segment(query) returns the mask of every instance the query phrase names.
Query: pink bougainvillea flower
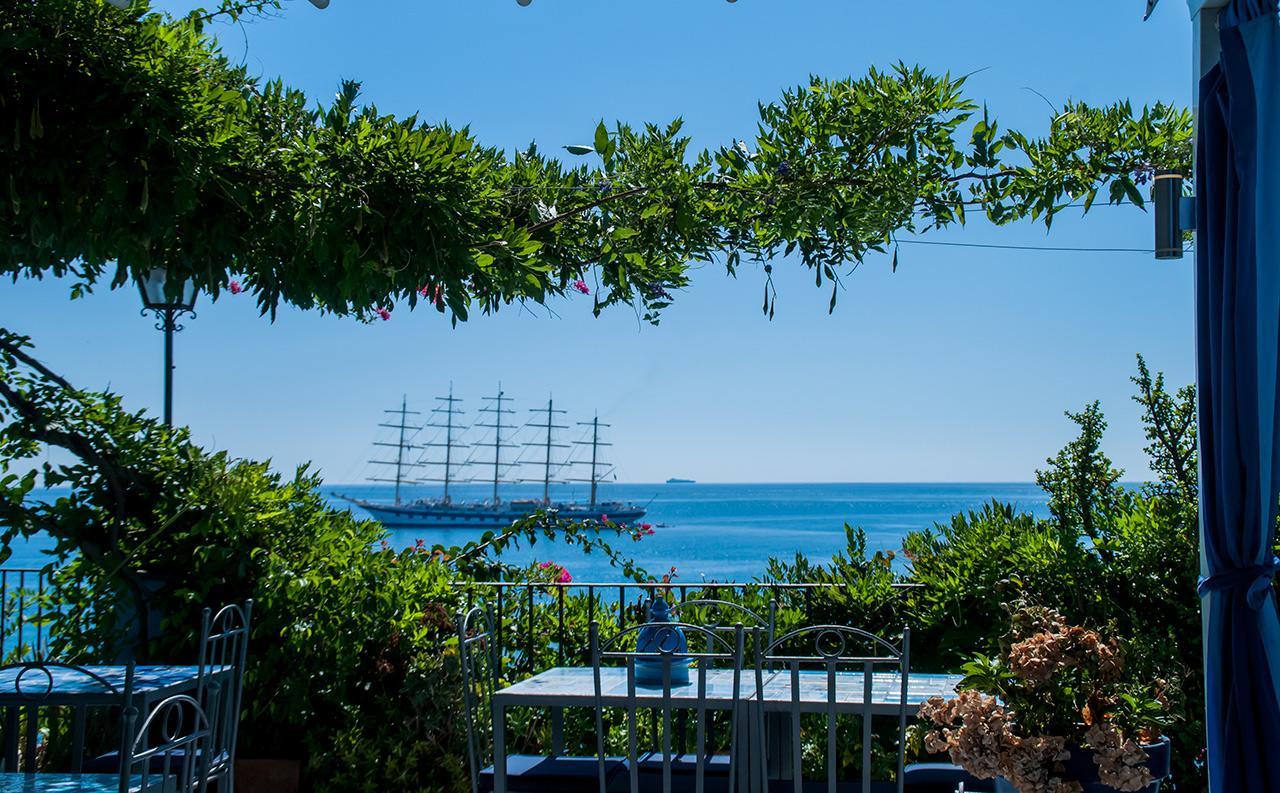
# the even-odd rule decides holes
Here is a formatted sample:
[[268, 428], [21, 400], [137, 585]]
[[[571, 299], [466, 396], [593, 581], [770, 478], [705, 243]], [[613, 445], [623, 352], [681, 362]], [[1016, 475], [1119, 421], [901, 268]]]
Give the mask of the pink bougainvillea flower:
[[567, 569], [563, 568], [560, 568], [558, 577], [557, 579], [558, 583], [564, 584], [571, 583], [574, 579]]
[[609, 523], [609, 518], [607, 514], [602, 514], [600, 518], [601, 522], [605, 523]]
[[540, 569], [549, 569], [552, 564], [550, 561], [545, 561], [539, 564]]
[[383, 307], [379, 307], [374, 309], [374, 313], [378, 316], [384, 321], [388, 321], [391, 317], [391, 313], [390, 309]]
[[583, 294], [590, 294], [590, 290], [586, 283], [582, 279], [578, 279], [572, 282], [572, 288]]
[[228, 284], [228, 290], [233, 295], [237, 295], [243, 292], [244, 288], [239, 280], [233, 279]]

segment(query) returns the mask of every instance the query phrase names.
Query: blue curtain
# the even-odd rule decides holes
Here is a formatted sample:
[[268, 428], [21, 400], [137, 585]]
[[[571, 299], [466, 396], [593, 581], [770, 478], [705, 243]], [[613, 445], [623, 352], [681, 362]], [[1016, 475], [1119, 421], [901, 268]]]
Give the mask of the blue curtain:
[[1233, 0], [1220, 19], [1222, 61], [1203, 78], [1200, 88], [1197, 197], [1196, 307], [1200, 448], [1201, 592], [1204, 616], [1207, 752], [1212, 793], [1280, 793], [1280, 625], [1272, 583], [1278, 563], [1273, 555], [1280, 479], [1280, 418], [1277, 413], [1280, 364], [1280, 23], [1277, 19], [1277, 0]]

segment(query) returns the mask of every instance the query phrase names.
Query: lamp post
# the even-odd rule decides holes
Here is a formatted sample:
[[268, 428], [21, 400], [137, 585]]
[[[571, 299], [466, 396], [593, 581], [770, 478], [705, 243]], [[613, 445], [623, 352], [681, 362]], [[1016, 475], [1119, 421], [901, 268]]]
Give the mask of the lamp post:
[[157, 319], [156, 329], [163, 331], [165, 335], [164, 352], [164, 419], [166, 426], [173, 427], [172, 400], [174, 364], [173, 359], [173, 335], [184, 328], [176, 321], [184, 314], [196, 317], [193, 308], [197, 292], [195, 285], [189, 280], [184, 281], [172, 296], [168, 288], [166, 270], [158, 268], [153, 270], [138, 284], [144, 307], [141, 314], [152, 311]]

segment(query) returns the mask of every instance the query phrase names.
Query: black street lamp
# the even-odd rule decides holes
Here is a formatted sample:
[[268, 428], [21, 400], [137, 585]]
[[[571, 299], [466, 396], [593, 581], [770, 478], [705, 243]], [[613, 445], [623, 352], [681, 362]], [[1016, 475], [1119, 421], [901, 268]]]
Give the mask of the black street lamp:
[[144, 307], [142, 315], [149, 311], [154, 312], [157, 319], [156, 329], [165, 332], [164, 367], [164, 419], [166, 426], [173, 426], [172, 407], [173, 371], [173, 335], [184, 327], [176, 321], [184, 314], [189, 314], [193, 319], [196, 315], [193, 309], [197, 291], [195, 285], [189, 280], [183, 282], [173, 295], [167, 287], [167, 271], [161, 268], [150, 270], [146, 278], [138, 283]]

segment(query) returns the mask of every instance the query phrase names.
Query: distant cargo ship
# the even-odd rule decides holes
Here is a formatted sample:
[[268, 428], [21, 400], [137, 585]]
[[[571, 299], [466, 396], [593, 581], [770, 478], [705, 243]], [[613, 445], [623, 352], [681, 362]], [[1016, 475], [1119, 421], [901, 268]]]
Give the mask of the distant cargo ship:
[[[374, 444], [397, 449], [393, 460], [370, 460], [371, 465], [394, 466], [394, 477], [371, 477], [369, 481], [395, 483], [393, 503], [376, 502], [335, 493], [337, 497], [364, 509], [388, 528], [409, 529], [504, 528], [539, 511], [555, 511], [560, 518], [576, 521], [605, 519], [626, 525], [645, 516], [645, 508], [620, 501], [598, 501], [598, 485], [614, 471], [611, 465], [599, 460], [599, 448], [610, 444], [600, 441], [600, 428], [610, 426], [599, 422], [598, 417], [578, 425], [590, 428], [591, 440], [573, 442], [591, 450], [589, 460], [553, 461], [553, 449], [568, 447], [555, 441], [554, 431], [568, 426], [555, 424], [556, 416], [565, 414], [549, 399], [546, 407], [530, 411], [545, 416], [545, 423], [524, 425], [545, 430], [545, 441], [521, 445], [544, 448], [541, 479], [543, 486], [543, 498], [503, 501], [498, 490], [506, 472], [522, 462], [504, 462], [502, 452], [515, 446], [502, 432], [518, 429], [504, 418], [515, 412], [503, 406], [511, 400], [500, 390], [480, 412], [487, 415], [491, 421], [473, 425], [493, 430], [492, 441], [473, 444], [494, 449], [492, 461], [459, 460], [454, 452], [468, 446], [457, 439], [466, 430], [455, 419], [464, 413], [456, 407], [462, 400], [454, 397], [451, 388], [448, 397], [436, 397], [440, 404], [430, 412], [436, 421], [413, 427], [408, 418], [419, 413], [408, 410], [406, 397], [400, 409], [385, 411], [398, 418], [398, 422], [379, 425], [398, 431], [398, 441]], [[481, 502], [453, 502], [450, 492], [450, 483], [476, 480], [459, 478], [459, 470], [471, 465], [491, 466], [492, 498]], [[550, 493], [553, 481], [590, 483], [589, 502], [554, 502]], [[402, 485], [441, 481], [444, 491], [440, 498], [401, 501]], [[589, 466], [589, 472], [584, 478], [553, 479], [556, 471], [575, 464]], [[408, 471], [440, 465], [441, 477], [410, 478]], [[442, 430], [441, 436], [428, 442], [415, 442], [418, 433], [427, 428]], [[425, 450], [442, 449], [442, 459], [427, 460]], [[414, 462], [405, 455], [421, 449], [424, 455]]]
[[675, 477], [667, 479], [665, 484], [692, 484], [696, 483], [694, 479], [674, 478]]

